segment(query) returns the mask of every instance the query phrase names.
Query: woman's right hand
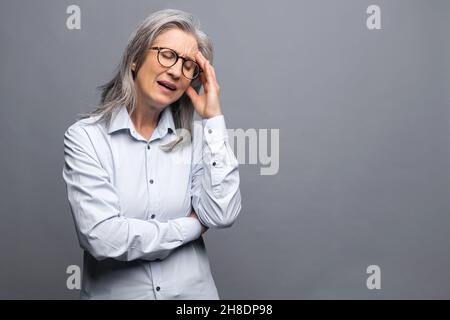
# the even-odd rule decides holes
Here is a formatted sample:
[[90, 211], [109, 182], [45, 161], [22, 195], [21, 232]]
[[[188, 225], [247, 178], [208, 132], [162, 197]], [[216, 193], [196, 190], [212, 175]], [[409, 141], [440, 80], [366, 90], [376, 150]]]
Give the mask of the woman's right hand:
[[198, 218], [197, 213], [196, 215], [195, 211], [192, 211], [191, 215], [190, 213], [190, 217], [197, 218], [195, 219], [199, 220], [200, 223], [202, 228], [202, 236], [208, 229], [208, 228], [202, 224], [201, 223], [199, 219]]

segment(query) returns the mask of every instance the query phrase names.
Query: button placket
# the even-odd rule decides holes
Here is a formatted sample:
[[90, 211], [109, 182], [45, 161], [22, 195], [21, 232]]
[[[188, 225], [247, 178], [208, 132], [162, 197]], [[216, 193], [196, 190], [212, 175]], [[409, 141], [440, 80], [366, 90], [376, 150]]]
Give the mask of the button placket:
[[154, 179], [150, 178], [153, 175], [151, 163], [151, 151], [150, 153], [151, 148], [150, 143], [147, 143], [145, 147], [146, 155], [146, 173], [147, 185], [148, 185], [147, 189], [148, 195], [147, 193], [148, 202], [147, 213], [147, 217], [151, 214], [150, 219], [155, 219], [156, 215], [152, 212], [155, 212], [154, 207], [153, 198], [154, 200], [154, 193], [151, 189], [151, 187], [154, 183]]
[[161, 291], [160, 293], [161, 288], [161, 284], [162, 276], [161, 278], [162, 273], [161, 272], [161, 268], [160, 264], [156, 261], [152, 261], [150, 264], [152, 279], [152, 283], [157, 286], [154, 287], [155, 293], [156, 294], [159, 296], [161, 295]]
[[[146, 175], [147, 183], [147, 188], [149, 203], [147, 214], [147, 219], [157, 219], [159, 220], [164, 216], [161, 210], [159, 189], [157, 172], [155, 169], [156, 167], [154, 163], [156, 160], [157, 156], [155, 152], [159, 143], [155, 142], [157, 143], [150, 147], [154, 150], [147, 150], [147, 159], [146, 157], [147, 165]], [[147, 145], [145, 149], [148, 149]]]

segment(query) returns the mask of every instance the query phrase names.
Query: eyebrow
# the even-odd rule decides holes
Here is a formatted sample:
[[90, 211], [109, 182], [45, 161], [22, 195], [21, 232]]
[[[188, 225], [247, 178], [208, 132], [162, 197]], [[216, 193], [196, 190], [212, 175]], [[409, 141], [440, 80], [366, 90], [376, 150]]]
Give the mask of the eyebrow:
[[195, 61], [194, 58], [193, 58], [189, 56], [183, 56], [177, 51], [176, 50], [172, 49], [173, 50], [176, 52], [177, 52], [177, 54], [181, 57], [186, 58], [184, 59], [189, 59], [193, 61]]
[[170, 49], [176, 52], [179, 56], [184, 58], [187, 59], [191, 60], [195, 62], [197, 61], [193, 58], [189, 56], [185, 56], [181, 55], [178, 51], [169, 47], [164, 46], [154, 45], [156, 47], [165, 48]]

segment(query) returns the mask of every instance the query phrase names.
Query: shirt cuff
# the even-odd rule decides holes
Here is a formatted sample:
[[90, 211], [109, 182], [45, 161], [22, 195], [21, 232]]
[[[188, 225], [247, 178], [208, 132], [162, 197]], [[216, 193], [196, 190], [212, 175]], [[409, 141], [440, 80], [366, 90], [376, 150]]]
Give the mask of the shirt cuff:
[[174, 220], [174, 221], [180, 228], [183, 238], [183, 243], [187, 243], [196, 239], [200, 237], [202, 229], [200, 223], [196, 218], [192, 217], [182, 217]]
[[207, 119], [202, 119], [203, 129], [204, 135], [209, 145], [214, 142], [228, 140], [228, 135], [226, 127], [224, 115], [220, 115]]

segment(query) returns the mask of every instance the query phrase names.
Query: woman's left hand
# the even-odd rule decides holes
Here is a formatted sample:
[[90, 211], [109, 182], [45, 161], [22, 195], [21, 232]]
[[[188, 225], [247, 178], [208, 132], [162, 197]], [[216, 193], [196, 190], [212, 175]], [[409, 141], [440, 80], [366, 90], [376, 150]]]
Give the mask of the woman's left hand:
[[[202, 236], [206, 231], [208, 231], [209, 228], [200, 223], [201, 225], [201, 232]], [[190, 215], [190, 217], [196, 218], [199, 222], [200, 222], [200, 221], [195, 211], [193, 210]]]
[[222, 115], [220, 104], [220, 88], [217, 81], [214, 69], [210, 64], [208, 60], [198, 51], [196, 55], [196, 60], [198, 64], [199, 64], [203, 71], [200, 75], [200, 77], [204, 90], [204, 94], [200, 95], [197, 93], [193, 87], [189, 86], [185, 93], [190, 97], [194, 107], [199, 115], [204, 119], [208, 119], [218, 115]]

